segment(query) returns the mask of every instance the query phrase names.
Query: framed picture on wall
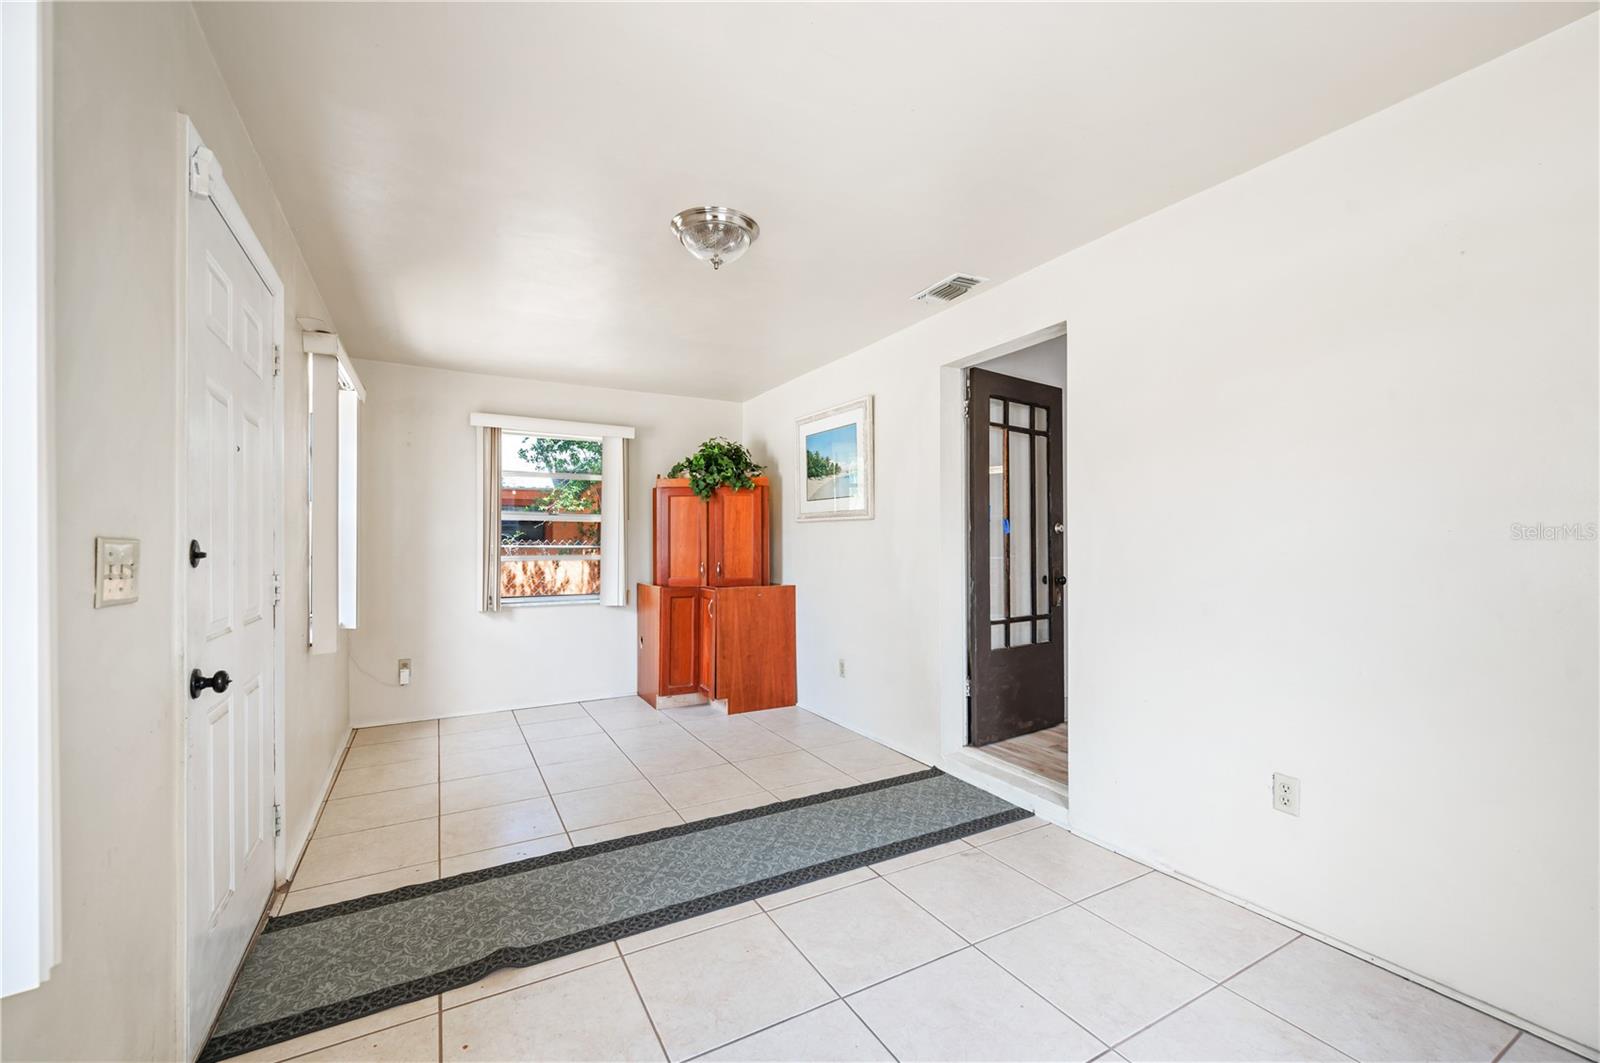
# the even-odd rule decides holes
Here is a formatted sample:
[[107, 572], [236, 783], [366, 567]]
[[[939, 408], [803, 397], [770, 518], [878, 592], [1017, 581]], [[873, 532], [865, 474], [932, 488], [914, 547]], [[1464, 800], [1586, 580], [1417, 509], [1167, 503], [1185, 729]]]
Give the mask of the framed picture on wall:
[[873, 518], [874, 459], [873, 446], [873, 398], [869, 395], [799, 419], [798, 428], [799, 463], [797, 518], [802, 521], [858, 519]]

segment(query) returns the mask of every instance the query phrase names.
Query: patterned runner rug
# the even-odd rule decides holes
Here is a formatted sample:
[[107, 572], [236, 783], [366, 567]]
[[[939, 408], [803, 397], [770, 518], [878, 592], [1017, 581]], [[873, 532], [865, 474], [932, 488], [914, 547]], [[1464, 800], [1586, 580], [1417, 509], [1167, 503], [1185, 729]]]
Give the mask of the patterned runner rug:
[[540, 856], [271, 919], [253, 945], [200, 1060], [209, 1063], [475, 982], [500, 967], [527, 966], [1018, 820], [1029, 813], [935, 769], [928, 770]]

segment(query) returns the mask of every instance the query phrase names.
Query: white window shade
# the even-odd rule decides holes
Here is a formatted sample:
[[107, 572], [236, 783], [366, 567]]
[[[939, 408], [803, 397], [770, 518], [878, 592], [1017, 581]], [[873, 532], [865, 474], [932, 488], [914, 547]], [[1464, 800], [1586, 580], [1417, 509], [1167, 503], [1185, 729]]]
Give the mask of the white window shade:
[[357, 624], [357, 464], [358, 419], [361, 396], [353, 387], [342, 387], [339, 393], [338, 507], [338, 541], [339, 627], [355, 630]]
[[626, 517], [626, 438], [618, 436], [602, 437], [603, 457], [602, 497], [606, 498], [601, 521], [601, 604], [609, 606], [626, 605], [626, 546], [625, 539]]

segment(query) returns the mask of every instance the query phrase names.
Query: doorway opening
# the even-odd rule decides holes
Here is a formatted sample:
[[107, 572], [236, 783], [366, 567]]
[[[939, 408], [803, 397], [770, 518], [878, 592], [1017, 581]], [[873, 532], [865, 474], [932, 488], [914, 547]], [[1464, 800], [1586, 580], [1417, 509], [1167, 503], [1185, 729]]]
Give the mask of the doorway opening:
[[1068, 720], [1066, 690], [1066, 514], [1065, 431], [1066, 337], [1061, 335], [965, 369], [967, 628], [967, 746], [975, 752], [997, 760], [1036, 781], [1064, 791], [1068, 780]]

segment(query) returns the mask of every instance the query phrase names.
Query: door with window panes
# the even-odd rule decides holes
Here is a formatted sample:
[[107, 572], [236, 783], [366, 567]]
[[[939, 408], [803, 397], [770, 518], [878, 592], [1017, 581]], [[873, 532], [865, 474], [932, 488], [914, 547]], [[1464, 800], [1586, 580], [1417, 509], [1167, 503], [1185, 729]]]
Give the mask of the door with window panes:
[[1048, 728], [1064, 720], [1064, 615], [1063, 392], [1058, 388], [975, 368], [968, 370], [968, 480], [969, 738], [971, 745], [983, 745]]
[[601, 589], [602, 440], [533, 435], [502, 431], [501, 442], [500, 596], [503, 603], [597, 599]]

